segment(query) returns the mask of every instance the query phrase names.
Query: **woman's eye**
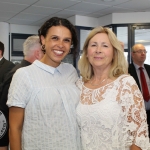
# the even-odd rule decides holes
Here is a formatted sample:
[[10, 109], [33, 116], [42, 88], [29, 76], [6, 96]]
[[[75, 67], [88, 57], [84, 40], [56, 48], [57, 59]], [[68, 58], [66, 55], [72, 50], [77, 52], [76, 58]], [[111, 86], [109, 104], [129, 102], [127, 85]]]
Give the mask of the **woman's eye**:
[[97, 44], [92, 44], [91, 47], [95, 47], [96, 45]]
[[58, 40], [58, 37], [52, 37], [53, 40]]
[[66, 39], [63, 41], [71, 43], [71, 40], [70, 39]]
[[109, 47], [107, 45], [103, 45], [103, 47]]

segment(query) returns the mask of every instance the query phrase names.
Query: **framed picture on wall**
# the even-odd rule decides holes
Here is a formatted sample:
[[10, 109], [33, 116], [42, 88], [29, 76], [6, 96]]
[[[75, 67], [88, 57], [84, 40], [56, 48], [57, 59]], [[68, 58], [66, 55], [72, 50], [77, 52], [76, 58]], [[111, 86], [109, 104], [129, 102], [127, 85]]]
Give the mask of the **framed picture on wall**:
[[23, 44], [26, 39], [33, 34], [24, 34], [12, 33], [11, 36], [11, 56], [23, 56]]

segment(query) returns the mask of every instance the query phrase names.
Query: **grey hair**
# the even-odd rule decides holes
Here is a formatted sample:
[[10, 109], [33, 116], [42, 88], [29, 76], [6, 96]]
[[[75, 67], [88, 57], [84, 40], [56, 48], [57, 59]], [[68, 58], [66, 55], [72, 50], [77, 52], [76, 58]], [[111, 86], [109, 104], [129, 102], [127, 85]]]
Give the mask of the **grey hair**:
[[40, 46], [41, 46], [39, 36], [35, 35], [28, 37], [23, 44], [23, 50], [24, 56], [28, 56], [34, 51], [35, 47]]

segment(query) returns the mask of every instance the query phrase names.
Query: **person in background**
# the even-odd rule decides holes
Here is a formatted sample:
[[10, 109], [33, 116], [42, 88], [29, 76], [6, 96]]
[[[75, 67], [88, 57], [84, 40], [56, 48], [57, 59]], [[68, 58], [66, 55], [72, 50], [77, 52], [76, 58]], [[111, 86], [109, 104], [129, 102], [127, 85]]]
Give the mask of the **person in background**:
[[8, 91], [12, 78], [13, 74], [15, 73], [17, 69], [30, 65], [36, 60], [40, 60], [43, 56], [44, 54], [41, 49], [41, 45], [40, 43], [39, 36], [34, 35], [29, 37], [28, 37], [23, 44], [23, 49], [24, 59], [20, 62], [22, 63], [18, 64], [5, 76], [2, 88], [2, 91], [0, 95], [0, 110], [3, 116], [4, 118], [5, 116], [5, 133], [3, 130], [3, 135], [1, 139], [0, 137], [0, 143], [4, 145], [2, 146], [6, 148], [5, 149], [0, 147], [0, 150], [3, 150], [8, 149], [9, 140], [8, 135], [9, 126], [8, 121], [8, 116], [9, 112], [8, 107], [6, 104], [7, 100]]
[[[145, 106], [146, 111], [147, 115], [147, 120], [149, 132], [149, 138], [150, 136], [150, 65], [146, 64], [144, 64], [146, 58], [146, 54], [147, 52], [143, 44], [135, 44], [132, 48], [131, 54], [132, 60], [133, 62], [130, 64], [129, 65], [128, 71], [130, 75], [134, 78], [137, 84], [143, 95]], [[140, 68], [142, 67], [142, 73], [140, 69]]]
[[42, 48], [45, 53], [44, 57], [40, 61], [36, 60], [32, 65], [17, 70], [13, 77], [9, 91], [7, 104], [10, 108], [9, 109], [10, 135], [10, 149], [13, 150], [25, 150], [23, 149], [32, 150], [80, 150], [80, 136], [78, 126], [76, 120], [76, 107], [79, 101], [79, 90], [76, 86], [75, 82], [77, 81], [78, 77], [77, 71], [72, 65], [67, 63], [63, 63], [62, 60], [67, 56], [70, 51], [70, 48], [73, 47], [75, 52], [77, 45], [77, 37], [75, 27], [66, 19], [54, 17], [46, 21], [41, 27], [38, 32], [42, 46]]
[[[4, 79], [4, 78], [9, 71], [16, 65], [11, 62], [7, 60], [3, 57], [5, 48], [4, 49], [4, 45], [0, 40], [0, 94], [1, 96], [2, 87]], [[5, 127], [3, 127], [3, 120], [5, 124], [4, 117], [1, 111], [0, 112], [0, 132], [1, 130], [0, 135], [0, 150], [7, 150], [7, 146], [6, 148], [5, 143], [1, 142], [1, 138], [3, 138], [3, 134], [5, 133]]]
[[16, 65], [11, 62], [7, 60], [3, 57], [4, 53], [4, 48], [5, 50], [4, 45], [0, 40], [0, 83], [1, 85], [3, 81], [5, 76], [5, 75]]
[[97, 27], [90, 32], [84, 44], [83, 50], [83, 54], [79, 62], [78, 66], [82, 79], [79, 79], [76, 84], [80, 88], [81, 92], [80, 101], [78, 105], [76, 110], [77, 114], [77, 120], [79, 125], [81, 129], [81, 139], [83, 150], [147, 150], [150, 148], [148, 134], [146, 116], [146, 111], [145, 113], [143, 98], [139, 89], [135, 81], [132, 76], [128, 75], [128, 65], [123, 52], [122, 47], [120, 43], [113, 32], [109, 28], [101, 27]]

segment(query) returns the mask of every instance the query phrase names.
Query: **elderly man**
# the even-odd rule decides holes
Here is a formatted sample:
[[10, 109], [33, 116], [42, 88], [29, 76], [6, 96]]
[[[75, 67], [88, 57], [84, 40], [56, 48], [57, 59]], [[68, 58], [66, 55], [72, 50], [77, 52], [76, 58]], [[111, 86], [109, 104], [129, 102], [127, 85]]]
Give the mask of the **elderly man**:
[[144, 62], [146, 58], [146, 54], [147, 52], [144, 46], [145, 45], [139, 44], [135, 44], [132, 48], [131, 54], [133, 62], [133, 63], [130, 64], [128, 69], [129, 73], [135, 80], [137, 84], [143, 95], [145, 106], [146, 111], [147, 115], [147, 121], [149, 128], [148, 126], [149, 132], [149, 138], [150, 136], [150, 65], [146, 64], [144, 64]]

